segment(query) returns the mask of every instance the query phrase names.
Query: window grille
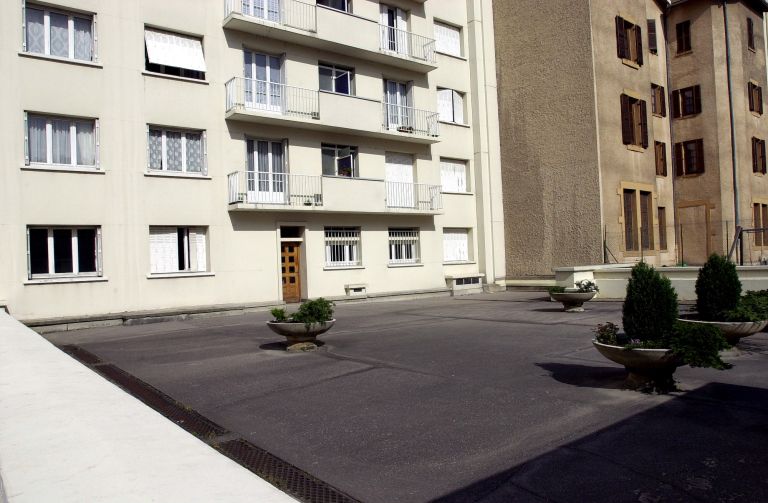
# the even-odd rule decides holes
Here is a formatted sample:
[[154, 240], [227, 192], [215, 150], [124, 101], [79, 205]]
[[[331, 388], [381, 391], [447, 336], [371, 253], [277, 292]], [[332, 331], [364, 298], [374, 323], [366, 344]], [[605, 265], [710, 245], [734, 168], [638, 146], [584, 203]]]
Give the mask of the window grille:
[[361, 266], [360, 239], [360, 229], [356, 227], [325, 227], [325, 245], [326, 267], [354, 267]]
[[415, 228], [389, 228], [389, 264], [412, 264], [420, 262], [420, 249], [419, 230]]

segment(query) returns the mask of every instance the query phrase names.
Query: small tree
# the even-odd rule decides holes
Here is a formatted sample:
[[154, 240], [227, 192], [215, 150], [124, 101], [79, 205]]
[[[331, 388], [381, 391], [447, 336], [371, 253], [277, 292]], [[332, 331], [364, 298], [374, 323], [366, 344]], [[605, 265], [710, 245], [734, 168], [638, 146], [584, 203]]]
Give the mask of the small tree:
[[724, 321], [727, 312], [736, 309], [739, 304], [742, 288], [735, 265], [719, 254], [712, 254], [703, 267], [699, 271], [695, 287], [697, 298], [697, 310], [702, 320], [715, 321]]
[[622, 308], [624, 330], [629, 339], [643, 341], [659, 341], [666, 340], [673, 334], [675, 322], [678, 316], [678, 302], [677, 295], [669, 279], [660, 275], [654, 268], [649, 266], [644, 262], [640, 262], [632, 268], [631, 275], [627, 287], [626, 297]]

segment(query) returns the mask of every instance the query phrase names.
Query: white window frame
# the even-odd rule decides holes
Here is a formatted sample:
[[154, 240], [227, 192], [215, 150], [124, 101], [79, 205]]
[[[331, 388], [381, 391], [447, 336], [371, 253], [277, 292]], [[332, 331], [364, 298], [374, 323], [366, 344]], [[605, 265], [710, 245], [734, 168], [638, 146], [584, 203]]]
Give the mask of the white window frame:
[[[207, 136], [205, 130], [180, 129], [163, 127], [149, 124], [146, 129], [147, 131], [147, 169], [149, 173], [170, 173], [168, 174], [180, 173], [197, 176], [207, 176], [208, 169], [207, 162]], [[182, 165], [180, 170], [172, 170], [168, 168], [167, 149], [167, 133], [178, 133], [182, 135]], [[200, 171], [189, 171], [189, 167], [187, 161], [187, 134], [201, 135], [202, 163]], [[151, 131], [162, 131], [161, 144], [162, 142], [161, 168], [151, 167]]]
[[[441, 191], [444, 193], [466, 194], [471, 192], [470, 188], [469, 163], [467, 160], [447, 158], [440, 158], [441, 182]], [[463, 167], [463, 181], [461, 176], [456, 176], [457, 166]], [[456, 180], [451, 180], [452, 176]], [[449, 190], [454, 188], [455, 185], [455, 190]]]
[[[209, 266], [210, 262], [209, 253], [209, 234], [207, 226], [149, 226], [149, 234], [150, 276], [158, 276], [178, 274], [205, 274], [209, 272]], [[160, 264], [155, 263], [153, 257], [153, 239], [152, 241], [153, 230], [162, 235], [164, 230], [166, 234], [174, 233], [176, 236], [176, 248], [175, 246], [176, 259], [175, 268], [171, 270], [161, 270]], [[179, 257], [178, 254], [178, 245], [179, 231], [181, 231], [183, 241], [182, 246], [184, 253], [183, 261], [184, 265], [183, 269], [178, 268]], [[193, 244], [190, 239], [192, 232], [197, 236], [202, 235], [202, 253], [196, 246], [201, 243], [196, 240], [194, 244], [196, 248], [192, 248]], [[202, 255], [203, 261], [198, 259]], [[193, 269], [193, 264], [198, 267]]]
[[[32, 225], [27, 227], [27, 267], [28, 279], [62, 278], [91, 277], [99, 277], [103, 276], [102, 257], [102, 235], [100, 226], [44, 226]], [[32, 274], [31, 260], [32, 252], [30, 238], [30, 231], [34, 229], [42, 229], [47, 231], [48, 263], [48, 273]], [[55, 270], [55, 255], [53, 234], [55, 230], [69, 230], [71, 234], [72, 272], [67, 272], [57, 273]], [[96, 271], [90, 272], [80, 272], [79, 256], [77, 231], [81, 229], [90, 230], [96, 230], [95, 259]]]
[[[22, 51], [29, 54], [33, 54], [42, 55], [53, 58], [59, 58], [77, 61], [95, 62], [98, 61], [97, 43], [98, 39], [96, 31], [97, 24], [95, 14], [82, 13], [55, 8], [33, 3], [28, 3], [22, 0]], [[53, 55], [50, 52], [50, 17], [51, 13], [68, 16], [68, 57]], [[43, 11], [44, 21], [44, 49], [43, 53], [29, 51], [27, 44], [27, 31], [26, 12], [27, 8], [36, 10]], [[91, 36], [92, 50], [91, 59], [87, 60], [79, 59], [75, 58], [74, 29], [74, 22], [75, 18], [90, 21], [91, 25]]]
[[[466, 125], [466, 111], [465, 100], [466, 94], [456, 90], [438, 87], [437, 90], [438, 102], [437, 104], [439, 120], [440, 122], [456, 124], [462, 125]], [[441, 93], [450, 93], [450, 103], [446, 102], [446, 106], [450, 106], [450, 113], [446, 110], [442, 110], [441, 105]], [[451, 115], [449, 117], [445, 115]]]
[[[443, 228], [443, 262], [448, 264], [453, 263], [466, 263], [472, 261], [471, 229], [467, 228]], [[464, 249], [457, 249], [457, 252], [452, 256], [447, 255], [452, 248], [451, 243], [462, 245]], [[456, 238], [456, 236], [466, 236], [462, 239]]]
[[[325, 268], [349, 268], [362, 267], [361, 227], [324, 227], [324, 233], [325, 255]], [[341, 260], [334, 260], [334, 255], [341, 256]], [[336, 251], [331, 247], [337, 247]]]
[[[451, 56], [459, 57], [463, 57], [463, 31], [462, 27], [436, 20], [434, 21], [435, 52]], [[458, 40], [450, 40], [454, 38], [453, 33], [458, 33]]]
[[[323, 173], [323, 176], [335, 176], [343, 178], [359, 178], [359, 148], [356, 146], [331, 144], [321, 143], [321, 164], [322, 162], [323, 150], [334, 150], [334, 174], [332, 175]], [[339, 175], [339, 161], [348, 157], [351, 158], [352, 164], [352, 172], [351, 176]], [[349, 149], [349, 155], [341, 156], [340, 153], [346, 149]]]
[[[329, 90], [320, 88], [321, 91], [326, 92], [330, 92], [347, 96], [356, 96], [355, 91], [355, 72], [354, 68], [340, 65], [325, 63], [318, 63], [318, 73], [322, 67], [331, 71], [331, 80], [333, 89]], [[346, 77], [349, 93], [344, 93], [337, 91], [336, 86], [337, 78], [343, 74], [346, 73]]]
[[[418, 264], [421, 262], [420, 249], [420, 232], [419, 228], [388, 228], [389, 255], [389, 264], [393, 265], [410, 264]], [[400, 254], [400, 258], [396, 257]]]
[[320, 6], [330, 9], [342, 12], [351, 13], [352, 13], [352, 1], [350, 0], [340, 0], [342, 1], [344, 5], [344, 9], [338, 9], [338, 8], [327, 5], [321, 4], [318, 0], [317, 5]]
[[[99, 119], [83, 117], [76, 117], [62, 116], [30, 112], [24, 112], [24, 121], [25, 159], [25, 165], [30, 166], [41, 166], [64, 167], [83, 169], [91, 169], [98, 170], [100, 166], [100, 132]], [[77, 122], [85, 122], [88, 121], [93, 121], [94, 125], [94, 164], [90, 165], [82, 165], [77, 163], [77, 131], [76, 126]], [[70, 158], [71, 162], [69, 164], [53, 163], [53, 120], [70, 121]], [[29, 116], [43, 118], [46, 120], [46, 162], [32, 161], [29, 149]]]

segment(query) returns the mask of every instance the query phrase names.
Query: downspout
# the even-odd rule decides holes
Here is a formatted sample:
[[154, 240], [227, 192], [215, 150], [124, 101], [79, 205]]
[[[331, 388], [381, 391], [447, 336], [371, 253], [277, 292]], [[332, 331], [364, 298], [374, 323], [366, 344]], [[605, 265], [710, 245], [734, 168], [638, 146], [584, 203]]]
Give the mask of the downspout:
[[[734, 223], [736, 227], [740, 226], [739, 191], [738, 186], [737, 153], [737, 149], [734, 119], [734, 104], [732, 80], [730, 48], [727, 8], [727, 0], [722, 0], [725, 37], [726, 63], [729, 103], [730, 129], [732, 152], [732, 166], [733, 186], [734, 208]], [[739, 261], [743, 266], [743, 241], [739, 235]]]
[[[670, 109], [668, 115], [668, 120], [670, 144], [670, 160], [672, 187], [672, 196], [673, 206], [672, 210], [673, 220], [673, 228], [675, 231], [675, 240], [678, 251], [678, 263], [682, 264], [684, 260], [680, 245], [682, 234], [682, 230], [679, 226], [677, 192], [677, 168], [676, 164], [674, 132], [673, 127], [672, 111]], [[671, 73], [671, 54], [668, 41], [668, 21], [670, 8], [668, 7], [662, 15], [662, 26], [665, 50], [666, 86], [668, 97], [671, 97], [672, 90]], [[672, 104], [672, 99], [667, 99], [668, 103]]]

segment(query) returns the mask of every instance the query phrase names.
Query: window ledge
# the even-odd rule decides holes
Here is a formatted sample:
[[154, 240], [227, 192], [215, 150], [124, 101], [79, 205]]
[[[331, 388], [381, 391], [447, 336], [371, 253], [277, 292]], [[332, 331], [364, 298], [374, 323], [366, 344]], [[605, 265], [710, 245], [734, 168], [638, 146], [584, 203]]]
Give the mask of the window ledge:
[[174, 172], [155, 172], [151, 171], [149, 172], [145, 172], [144, 176], [148, 177], [167, 178], [175, 178], [194, 179], [211, 180], [212, 177], [205, 175], [200, 175], [192, 174], [181, 172], [178, 173]]
[[468, 58], [462, 56], [436, 50], [435, 49], [435, 54], [439, 54], [445, 56], [463, 61], [468, 61]]
[[52, 172], [71, 173], [94, 174], [103, 175], [107, 173], [103, 170], [95, 168], [77, 167], [70, 167], [62, 165], [32, 164], [28, 165], [23, 165], [20, 170], [29, 171], [43, 171]]
[[471, 196], [475, 195], [474, 192], [459, 192], [445, 191], [440, 192], [445, 195], [452, 195], [467, 196]]
[[382, 103], [382, 101], [377, 99], [369, 98], [352, 94], [348, 94], [331, 91], [319, 89], [319, 93], [342, 97], [346, 98], [350, 98], [362, 100], [377, 103]]
[[68, 277], [35, 278], [24, 281], [23, 285], [59, 284], [66, 283], [84, 283], [107, 282], [109, 278], [102, 276], [72, 276]]
[[756, 48], [752, 47], [749, 47], [748, 45], [748, 50], [754, 53], [758, 52], [757, 51]]
[[645, 152], [646, 149], [640, 146], [636, 145], [628, 144], [630, 145], [626, 145], [627, 150], [633, 151], [636, 152]]
[[387, 267], [390, 268], [407, 268], [418, 267], [422, 267], [425, 265], [422, 263], [411, 263], [395, 264], [389, 263]]
[[696, 178], [704, 175], [703, 171], [702, 173], [694, 173], [681, 175], [677, 175], [677, 178]]
[[675, 55], [675, 57], [679, 57], [689, 55], [693, 53], [692, 49], [687, 51], [681, 52], [677, 52]]
[[147, 274], [147, 279], [155, 279], [178, 278], [203, 277], [211, 277], [215, 276], [215, 272], [180, 272], [176, 273], [151, 273]]
[[351, 270], [360, 270], [365, 269], [365, 266], [325, 266], [322, 270], [329, 271]]
[[757, 118], [761, 118], [762, 116], [763, 115], [759, 113], [754, 111], [750, 111], [753, 116]]
[[639, 70], [641, 65], [631, 60], [622, 58], [621, 60], [624, 65], [634, 69]]
[[658, 113], [653, 113], [652, 111], [652, 116], [658, 118], [666, 118], [666, 115]]
[[692, 114], [678, 117], [676, 118], [672, 118], [676, 121], [683, 120], [687, 120], [695, 118], [701, 115], [700, 113], [695, 113], [697, 114]]
[[444, 267], [445, 266], [458, 265], [473, 265], [477, 263], [474, 261], [451, 261], [449, 262], [443, 262]]
[[103, 65], [96, 61], [89, 61], [66, 58], [30, 52], [19, 51], [18, 55], [22, 57], [45, 60], [64, 63], [95, 68], [103, 68]]
[[155, 72], [145, 70], [140, 73], [146, 76], [163, 78], [172, 80], [176, 80], [204, 85], [209, 85], [210, 83], [206, 80], [195, 79], [181, 76], [171, 75]]
[[442, 124], [455, 126], [469, 129], [472, 127], [468, 124], [459, 123], [447, 121], [439, 120], [438, 122]]

